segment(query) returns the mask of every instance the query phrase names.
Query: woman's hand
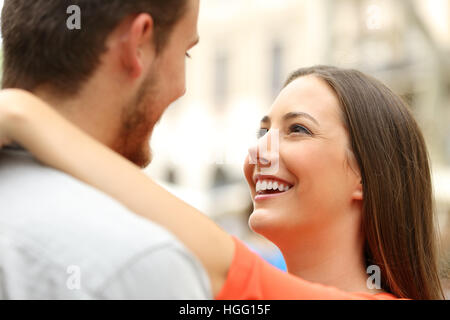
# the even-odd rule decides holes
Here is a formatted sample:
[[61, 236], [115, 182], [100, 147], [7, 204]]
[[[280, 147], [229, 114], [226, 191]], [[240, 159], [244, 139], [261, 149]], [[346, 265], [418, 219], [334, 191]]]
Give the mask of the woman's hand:
[[15, 141], [25, 147], [30, 146], [34, 147], [35, 141], [39, 141], [39, 136], [45, 133], [44, 129], [50, 127], [55, 123], [58, 124], [65, 120], [49, 105], [44, 101], [30, 92], [20, 89], [5, 89], [0, 91], [0, 148]]
[[21, 106], [20, 101], [25, 95], [25, 93], [23, 90], [15, 89], [6, 89], [0, 91], [0, 148], [2, 148], [6, 145], [12, 143], [11, 134], [11, 127], [14, 127], [14, 121], [20, 120], [20, 106], [18, 109], [17, 105]]
[[18, 128], [24, 124], [26, 117], [30, 115], [34, 110], [36, 105], [44, 105], [44, 102], [29, 92], [21, 89], [5, 89], [0, 91], [0, 148], [12, 143], [15, 140]]
[[6, 138], [0, 138], [0, 149], [7, 145], [11, 144], [13, 142], [10, 139]]

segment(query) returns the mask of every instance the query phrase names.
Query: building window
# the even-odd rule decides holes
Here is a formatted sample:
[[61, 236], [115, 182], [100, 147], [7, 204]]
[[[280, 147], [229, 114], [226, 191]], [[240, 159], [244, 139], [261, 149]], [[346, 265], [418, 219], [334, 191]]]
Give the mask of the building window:
[[272, 45], [271, 52], [271, 75], [270, 79], [271, 83], [270, 83], [272, 99], [278, 96], [283, 84], [283, 49], [280, 43], [277, 41]]
[[177, 174], [175, 169], [172, 167], [170, 167], [166, 169], [164, 180], [169, 183], [172, 184], [177, 184], [178, 182]]
[[222, 167], [218, 166], [216, 166], [214, 170], [213, 179], [213, 188], [216, 188], [225, 186], [229, 184], [230, 182], [230, 180], [226, 171]]
[[229, 59], [228, 55], [225, 51], [219, 50], [221, 51], [217, 51], [214, 61], [214, 104], [219, 107], [225, 104], [228, 97], [229, 83]]
[[447, 130], [445, 146], [445, 158], [447, 165], [450, 165], [450, 130]]

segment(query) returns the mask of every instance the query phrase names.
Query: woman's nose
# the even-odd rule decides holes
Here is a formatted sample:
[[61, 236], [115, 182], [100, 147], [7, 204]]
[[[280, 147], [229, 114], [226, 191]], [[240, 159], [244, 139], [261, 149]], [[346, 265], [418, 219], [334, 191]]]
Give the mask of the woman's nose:
[[248, 149], [249, 157], [249, 163], [255, 165], [260, 166], [264, 166], [270, 164], [270, 161], [262, 156], [259, 148], [258, 149], [258, 144], [255, 144]]
[[276, 170], [278, 170], [279, 155], [278, 140], [278, 132], [271, 132], [270, 134], [268, 133], [259, 139], [256, 144], [252, 146], [248, 149], [249, 157], [249, 163], [257, 166], [257, 169], [262, 172], [263, 170], [265, 174], [274, 174]]

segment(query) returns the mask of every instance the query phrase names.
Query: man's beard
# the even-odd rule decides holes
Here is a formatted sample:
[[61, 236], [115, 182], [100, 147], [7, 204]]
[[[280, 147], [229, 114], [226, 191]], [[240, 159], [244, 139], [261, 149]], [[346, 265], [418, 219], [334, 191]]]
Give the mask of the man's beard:
[[156, 77], [150, 73], [143, 82], [137, 93], [135, 98], [129, 105], [124, 107], [121, 116], [121, 126], [115, 143], [113, 147], [114, 150], [141, 168], [145, 168], [151, 161], [150, 139], [153, 128], [161, 116], [156, 114], [156, 109], [154, 113], [149, 112], [149, 108], [152, 104], [151, 102], [152, 98], [156, 97]]

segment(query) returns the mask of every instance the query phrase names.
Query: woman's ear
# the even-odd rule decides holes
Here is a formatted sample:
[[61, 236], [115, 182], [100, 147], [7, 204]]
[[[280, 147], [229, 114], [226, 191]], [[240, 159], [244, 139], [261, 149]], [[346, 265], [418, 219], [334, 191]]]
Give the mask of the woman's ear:
[[361, 172], [358, 165], [355, 157], [353, 153], [350, 149], [346, 149], [346, 162], [350, 171], [351, 178], [350, 178], [354, 185], [352, 193], [352, 199], [355, 200], [363, 200], [363, 187], [362, 183]]
[[363, 189], [362, 180], [360, 180], [360, 182], [356, 185], [352, 195], [352, 199], [357, 200], [363, 200]]

